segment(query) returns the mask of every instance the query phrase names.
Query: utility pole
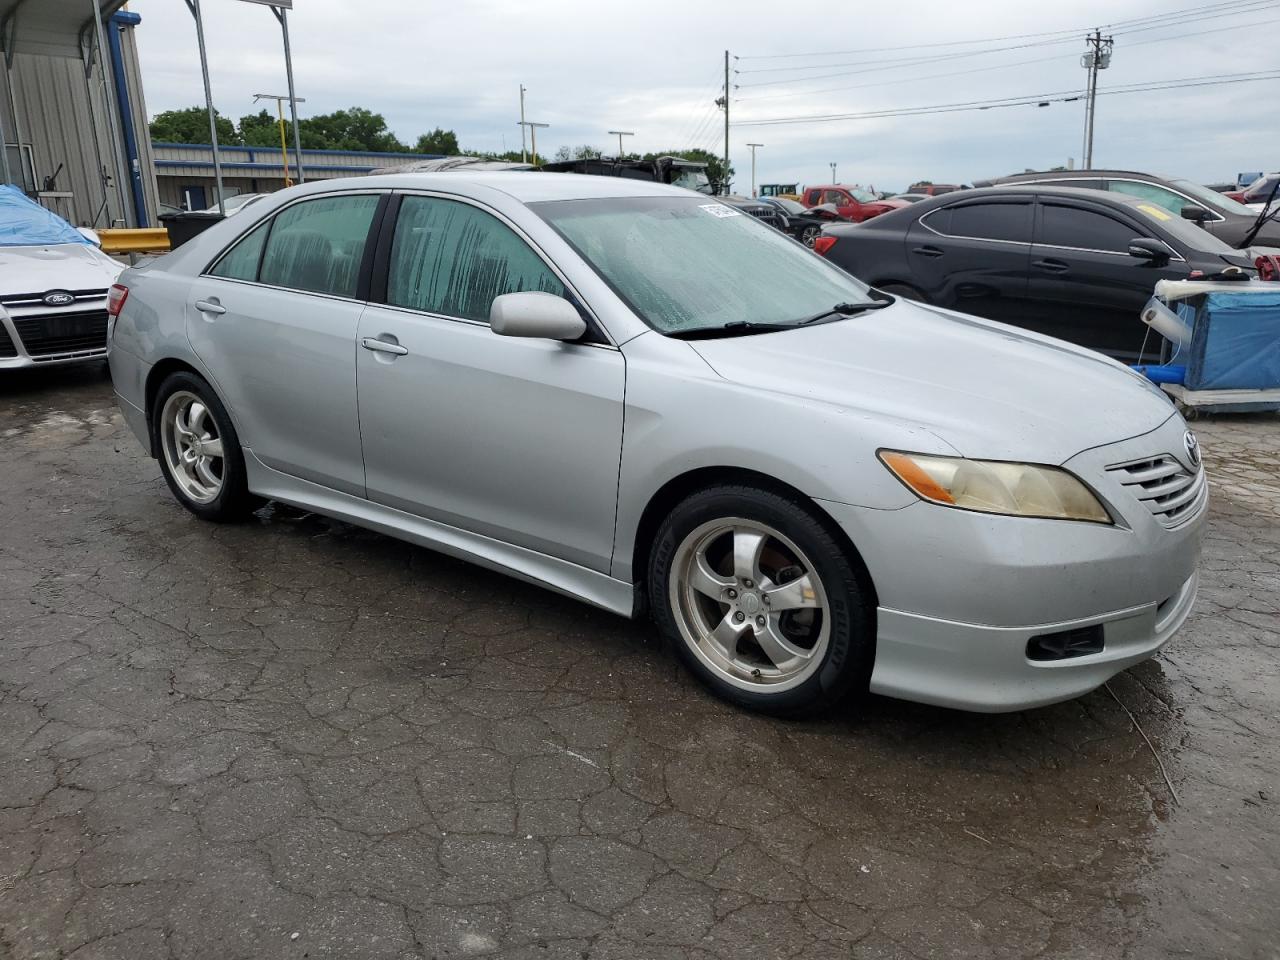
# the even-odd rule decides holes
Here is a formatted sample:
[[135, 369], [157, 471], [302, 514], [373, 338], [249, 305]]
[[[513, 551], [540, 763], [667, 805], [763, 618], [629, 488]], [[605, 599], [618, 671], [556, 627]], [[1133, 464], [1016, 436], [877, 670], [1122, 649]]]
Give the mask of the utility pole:
[[[290, 176], [289, 164], [286, 139], [286, 128], [283, 113], [283, 102], [288, 101], [295, 103], [305, 102], [305, 98], [296, 98], [291, 94], [286, 96], [263, 94], [254, 94], [254, 103], [264, 99], [277, 101], [278, 119], [285, 187], [293, 186], [293, 181]], [[299, 167], [297, 171], [301, 178], [301, 171]]]
[[541, 128], [546, 128], [551, 125], [546, 123], [527, 121], [521, 121], [522, 135], [525, 127], [529, 127], [530, 136], [532, 163], [536, 168], [537, 165], [536, 134], [536, 129]]
[[760, 143], [750, 143], [746, 144], [751, 150], [751, 183], [752, 197], [757, 197], [756, 169], [756, 148], [765, 146]]
[[723, 162], [724, 190], [727, 195], [730, 189], [729, 176], [729, 145], [730, 111], [729, 56], [730, 51], [726, 50], [724, 56], [724, 155]]
[[623, 144], [623, 136], [634, 136], [634, 132], [626, 131], [609, 130], [609, 134], [618, 136], [619, 145], [618, 158], [622, 159], [624, 155]]
[[520, 102], [520, 119], [519, 123], [521, 128], [522, 144], [521, 148], [522, 162], [527, 162], [527, 157], [525, 133], [525, 102], [524, 97], [526, 89], [522, 83], [519, 88]]
[[1095, 28], [1094, 34], [1085, 38], [1090, 48], [1081, 58], [1081, 65], [1089, 71], [1086, 106], [1086, 118], [1082, 169], [1093, 169], [1093, 140], [1097, 89], [1098, 71], [1109, 67], [1113, 48], [1113, 36], [1103, 38], [1099, 29]]

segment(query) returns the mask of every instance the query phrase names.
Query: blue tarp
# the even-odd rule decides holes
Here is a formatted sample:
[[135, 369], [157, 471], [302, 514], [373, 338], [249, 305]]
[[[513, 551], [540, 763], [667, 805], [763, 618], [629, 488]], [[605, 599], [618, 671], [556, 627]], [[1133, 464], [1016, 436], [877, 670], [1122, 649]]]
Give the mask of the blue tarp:
[[1234, 389], [1280, 389], [1280, 282], [1274, 292], [1216, 292], [1194, 297], [1179, 304], [1179, 315], [1193, 314], [1194, 330], [1187, 366], [1186, 386], [1193, 390]]
[[91, 244], [88, 239], [61, 217], [31, 200], [14, 185], [0, 185], [0, 246], [33, 246], [73, 243]]

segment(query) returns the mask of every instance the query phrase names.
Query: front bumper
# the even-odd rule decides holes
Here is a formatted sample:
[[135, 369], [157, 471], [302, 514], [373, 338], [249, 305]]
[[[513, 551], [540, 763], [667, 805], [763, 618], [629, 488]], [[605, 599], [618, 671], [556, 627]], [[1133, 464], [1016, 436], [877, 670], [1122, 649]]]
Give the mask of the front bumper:
[[27, 369], [106, 359], [108, 319], [106, 313], [105, 290], [76, 291], [70, 305], [51, 308], [40, 303], [35, 294], [4, 297], [0, 312], [0, 370]]
[[[1203, 487], [1187, 509], [1173, 518], [1159, 516], [1132, 486], [1132, 478], [1115, 467], [1159, 456], [1176, 457], [1183, 468], [1195, 473], [1183, 450], [1185, 424], [1175, 416], [1151, 434], [1084, 452], [1064, 464], [1093, 487], [1115, 518], [1114, 525], [988, 515], [917, 502], [899, 510], [877, 510], [827, 502], [823, 504], [861, 553], [876, 588], [879, 608], [871, 691], [906, 699], [979, 711], [1005, 711], [1035, 707], [1085, 694], [1118, 672], [1158, 652], [1190, 614], [1198, 583], [1196, 568], [1207, 510]], [[1058, 660], [1031, 659], [1027, 645], [1033, 637], [1101, 626], [1102, 650]]]

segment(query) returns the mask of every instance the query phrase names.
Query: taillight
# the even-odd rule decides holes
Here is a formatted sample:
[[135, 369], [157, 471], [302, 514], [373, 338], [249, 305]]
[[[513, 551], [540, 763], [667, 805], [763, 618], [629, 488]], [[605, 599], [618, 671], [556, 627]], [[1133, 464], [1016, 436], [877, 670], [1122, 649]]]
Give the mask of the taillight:
[[1280, 281], [1280, 256], [1274, 255], [1263, 255], [1256, 258], [1255, 265], [1260, 280], [1267, 281]]
[[830, 235], [822, 235], [814, 239], [813, 251], [821, 255], [825, 255], [836, 243], [838, 238]]
[[108, 291], [107, 302], [107, 312], [108, 316], [114, 318], [118, 317], [128, 297], [128, 288], [120, 284], [113, 284]]

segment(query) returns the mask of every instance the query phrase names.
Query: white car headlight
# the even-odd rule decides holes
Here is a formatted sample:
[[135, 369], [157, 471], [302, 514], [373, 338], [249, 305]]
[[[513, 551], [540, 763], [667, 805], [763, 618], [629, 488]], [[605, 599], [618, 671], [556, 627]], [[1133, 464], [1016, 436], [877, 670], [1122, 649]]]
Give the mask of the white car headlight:
[[878, 457], [901, 482], [923, 499], [936, 504], [981, 512], [1014, 516], [1075, 520], [1111, 524], [1112, 519], [1094, 493], [1074, 475], [1058, 467], [1030, 464], [979, 460], [883, 450]]

